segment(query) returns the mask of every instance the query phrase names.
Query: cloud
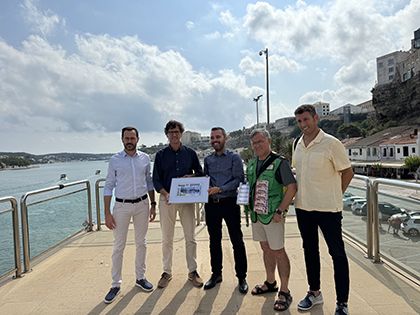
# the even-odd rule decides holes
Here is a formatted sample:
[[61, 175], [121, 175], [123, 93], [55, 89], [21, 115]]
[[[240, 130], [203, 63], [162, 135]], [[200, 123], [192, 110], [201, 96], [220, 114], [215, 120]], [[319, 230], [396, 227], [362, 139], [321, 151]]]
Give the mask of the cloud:
[[1, 110], [1, 129], [22, 126], [28, 130], [67, 132], [116, 132], [123, 126], [131, 124], [151, 132], [160, 130], [169, 117], [191, 122], [189, 128], [209, 128], [216, 123], [208, 118], [214, 116], [214, 111], [218, 112], [217, 121], [232, 125], [232, 120], [238, 125], [244, 125], [242, 105], [246, 99], [250, 99], [255, 89], [246, 85], [246, 78], [229, 70], [223, 70], [215, 77], [194, 71], [186, 59], [179, 53], [172, 50], [160, 51], [157, 47], [144, 44], [135, 36], [118, 38], [107, 35], [84, 34], [75, 36], [77, 52], [69, 55], [62, 47], [49, 44], [45, 39], [35, 35], [30, 36], [23, 44], [21, 51], [0, 40], [0, 65], [4, 75], [0, 89], [0, 97], [5, 100]]
[[335, 91], [334, 90], [314, 91], [309, 92], [301, 96], [299, 100], [300, 104], [312, 104], [316, 102], [321, 100], [330, 104], [333, 109], [337, 108], [348, 103], [353, 103], [351, 104], [356, 105], [369, 99], [371, 99], [371, 92], [364, 90], [351, 86], [344, 86]]
[[206, 34], [205, 37], [206, 39], [211, 40], [212, 40], [220, 38], [220, 33], [217, 31], [214, 32], [210, 34]]
[[413, 0], [403, 8], [394, 12], [389, 6], [389, 1], [386, 9], [390, 15], [385, 16], [380, 13], [385, 10], [383, 6], [378, 5], [378, 1], [370, 0], [361, 2], [357, 0], [338, 0], [322, 6], [309, 5], [302, 1], [298, 0], [294, 6], [287, 6], [283, 11], [265, 2], [259, 2], [247, 5], [247, 13], [244, 18], [243, 26], [251, 37], [266, 44], [272, 51], [281, 52], [287, 57], [292, 56], [297, 59], [311, 60], [323, 57], [331, 58], [332, 62], [341, 63], [349, 63], [359, 56], [363, 56], [367, 60], [374, 59], [378, 56], [389, 53], [389, 47], [401, 48], [397, 45], [409, 43], [414, 30], [418, 28], [418, 17], [420, 13], [420, 0]]
[[376, 76], [376, 61], [372, 60], [367, 62], [361, 58], [359, 58], [348, 66], [342, 66], [337, 72], [334, 76], [334, 80], [341, 86], [348, 85], [363, 87], [367, 84], [371, 84], [375, 80]]
[[196, 27], [195, 23], [191, 21], [187, 21], [185, 24], [185, 25], [187, 29], [194, 29]]
[[[371, 98], [370, 91], [376, 79], [375, 63], [377, 57], [403, 48], [408, 49], [414, 30], [418, 28], [418, 17], [420, 13], [420, 0], [409, 1], [369, 0], [361, 2], [357, 0], [338, 0], [321, 6], [308, 4], [299, 0], [295, 4], [281, 9], [275, 7], [265, 2], [259, 2], [247, 5], [247, 12], [243, 20], [243, 26], [250, 37], [265, 44], [277, 56], [283, 55], [287, 58], [272, 64], [282, 65], [285, 69], [301, 69], [307, 64], [328, 60], [330, 65], [338, 66], [336, 73], [332, 75], [333, 83], [338, 88], [334, 92], [331, 88], [318, 91], [309, 91], [300, 97], [300, 102], [309, 103], [321, 100], [338, 104], [362, 101]], [[251, 67], [252, 63], [248, 60], [243, 59], [242, 70], [249, 65], [246, 75], [255, 75], [261, 67]], [[283, 62], [289, 58], [298, 59], [298, 64]], [[321, 77], [328, 80], [326, 72], [322, 70]]]
[[60, 18], [49, 10], [42, 12], [39, 11], [36, 6], [37, 2], [36, 0], [25, 0], [23, 5], [21, 3], [22, 13], [25, 18], [27, 23], [31, 24], [31, 30], [37, 33], [41, 34], [45, 37], [52, 34], [56, 29], [57, 26], [61, 24], [64, 28], [65, 24], [65, 20]]
[[[274, 55], [269, 57], [269, 70], [270, 74], [276, 74], [282, 72], [297, 72], [303, 70], [305, 66], [293, 60], [290, 60], [283, 56]], [[247, 56], [240, 61], [239, 67], [246, 75], [250, 76], [254, 76], [261, 75], [265, 74], [266, 64], [265, 66], [265, 61], [261, 62], [262, 61], [255, 61], [249, 56]]]

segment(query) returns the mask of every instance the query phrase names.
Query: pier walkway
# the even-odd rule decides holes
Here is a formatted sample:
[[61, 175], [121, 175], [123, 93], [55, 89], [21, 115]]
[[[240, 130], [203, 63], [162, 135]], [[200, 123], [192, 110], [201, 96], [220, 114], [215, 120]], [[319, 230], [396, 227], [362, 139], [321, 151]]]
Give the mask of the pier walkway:
[[[41, 261], [32, 264], [33, 270], [19, 279], [5, 278], [0, 283], [0, 314], [69, 314], [73, 315], [82, 314], [274, 314], [273, 305], [277, 295], [273, 293], [256, 296], [239, 294], [233, 264], [233, 256], [230, 242], [225, 226], [223, 243], [224, 259], [223, 282], [207, 292], [188, 281], [182, 228], [178, 221], [175, 232], [173, 278], [165, 289], [156, 288], [162, 271], [161, 250], [161, 234], [159, 222], [152, 222], [149, 227], [146, 277], [155, 287], [154, 291], [148, 293], [135, 286], [133, 229], [131, 225], [124, 260], [122, 290], [114, 302], [107, 305], [102, 301], [110, 288], [111, 280], [111, 257], [113, 246], [113, 232], [106, 229], [89, 233], [83, 232], [43, 257]], [[374, 264], [364, 257], [364, 252], [352, 242], [346, 241], [346, 247], [349, 259], [351, 275], [351, 283], [349, 305], [350, 314], [420, 314], [420, 285], [409, 280], [386, 263]], [[290, 289], [294, 300], [289, 310], [282, 314], [299, 314], [322, 315], [334, 314], [335, 306], [335, 296], [332, 263], [324, 241], [320, 243], [322, 260], [322, 288], [325, 304], [316, 306], [308, 312], [297, 311], [297, 304], [305, 295], [308, 288], [306, 278], [301, 240], [295, 217], [289, 216], [286, 223], [286, 249], [291, 262]], [[243, 229], [248, 259], [248, 283], [251, 288], [265, 280], [262, 252], [257, 242], [252, 241], [251, 227], [247, 227], [243, 223]], [[206, 281], [210, 278], [209, 251], [209, 241], [205, 224], [201, 223], [196, 229], [198, 249], [198, 273]]]

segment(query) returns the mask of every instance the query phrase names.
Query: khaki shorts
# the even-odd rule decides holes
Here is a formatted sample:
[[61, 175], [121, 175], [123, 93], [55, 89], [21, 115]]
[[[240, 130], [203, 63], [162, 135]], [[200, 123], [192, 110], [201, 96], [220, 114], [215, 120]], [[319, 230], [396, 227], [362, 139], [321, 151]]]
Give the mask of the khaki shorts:
[[285, 228], [284, 230], [285, 219], [281, 222], [276, 222], [272, 221], [268, 224], [262, 224], [258, 219], [256, 223], [252, 223], [253, 240], [259, 242], [268, 241], [270, 249], [274, 250], [278, 250], [284, 248], [284, 244]]

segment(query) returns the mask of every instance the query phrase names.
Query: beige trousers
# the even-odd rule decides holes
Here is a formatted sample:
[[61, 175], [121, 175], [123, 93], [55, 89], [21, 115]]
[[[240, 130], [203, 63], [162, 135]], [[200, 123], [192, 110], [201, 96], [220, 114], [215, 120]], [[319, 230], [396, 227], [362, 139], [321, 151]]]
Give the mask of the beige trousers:
[[196, 261], [197, 245], [195, 235], [195, 203], [187, 204], [176, 204], [166, 205], [164, 196], [160, 194], [159, 208], [160, 222], [162, 233], [162, 249], [163, 271], [169, 274], [172, 274], [173, 243], [176, 217], [178, 211], [181, 224], [183, 228], [185, 243], [186, 256], [188, 272], [197, 271], [197, 259]]

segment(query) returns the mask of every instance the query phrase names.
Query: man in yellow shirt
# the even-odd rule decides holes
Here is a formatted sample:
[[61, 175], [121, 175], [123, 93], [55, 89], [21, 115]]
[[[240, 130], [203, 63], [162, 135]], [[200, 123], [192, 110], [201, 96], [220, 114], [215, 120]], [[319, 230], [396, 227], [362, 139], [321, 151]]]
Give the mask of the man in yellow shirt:
[[342, 215], [342, 195], [347, 188], [354, 175], [344, 147], [341, 142], [332, 136], [324, 133], [317, 125], [319, 118], [313, 105], [302, 105], [296, 109], [295, 114], [299, 126], [304, 134], [298, 141], [294, 151], [293, 160], [293, 165], [296, 169], [296, 177], [298, 189], [295, 199], [295, 205], [298, 224], [303, 242], [304, 251], [309, 290], [306, 297], [297, 305], [299, 310], [308, 310], [318, 304], [323, 304], [323, 298], [320, 289], [320, 261], [318, 233], [318, 228], [320, 228], [327, 244], [334, 266], [334, 274], [337, 302], [335, 315], [348, 314], [349, 276], [348, 262], [343, 242], [341, 225]]

